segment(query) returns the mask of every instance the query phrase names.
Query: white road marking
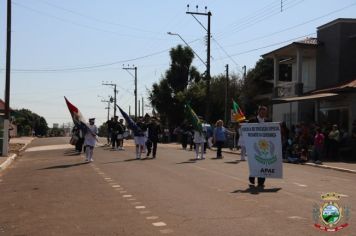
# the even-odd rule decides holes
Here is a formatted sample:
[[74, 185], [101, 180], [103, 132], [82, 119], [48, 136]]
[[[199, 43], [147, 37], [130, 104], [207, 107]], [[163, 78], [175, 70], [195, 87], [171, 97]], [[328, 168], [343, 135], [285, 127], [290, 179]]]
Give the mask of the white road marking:
[[113, 188], [119, 188], [121, 186], [119, 185], [112, 185]]
[[287, 218], [292, 219], [301, 220], [306, 219], [306, 218], [298, 216], [291, 216]]
[[294, 184], [300, 187], [307, 187], [307, 185], [302, 184], [295, 182], [294, 183]]
[[167, 224], [163, 222], [156, 222], [151, 224], [154, 226], [159, 227], [166, 226]]
[[132, 201], [136, 200], [136, 198], [132, 198], [127, 200]]
[[166, 234], [173, 233], [173, 230], [169, 229], [163, 229], [165, 230], [161, 230], [159, 231], [163, 234]]
[[342, 197], [350, 197], [348, 195], [342, 194], [338, 194]]
[[143, 206], [135, 206], [136, 209], [145, 209], [147, 207]]
[[73, 146], [69, 144], [61, 144], [57, 145], [53, 145], [41, 146], [28, 148], [24, 151], [27, 152], [41, 151], [56, 150], [63, 149], [72, 148]]
[[124, 198], [128, 198], [133, 196], [132, 195], [123, 195]]
[[156, 216], [150, 216], [145, 218], [148, 220], [158, 219], [160, 217]]
[[103, 178], [106, 180], [111, 180], [111, 178], [107, 177]]
[[140, 214], [146, 214], [150, 213], [150, 211], [141, 211]]

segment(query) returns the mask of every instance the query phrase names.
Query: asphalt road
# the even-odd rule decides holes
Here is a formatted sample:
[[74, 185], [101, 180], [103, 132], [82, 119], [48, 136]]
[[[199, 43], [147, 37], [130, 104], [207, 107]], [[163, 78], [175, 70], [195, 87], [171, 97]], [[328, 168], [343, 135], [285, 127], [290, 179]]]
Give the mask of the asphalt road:
[[[156, 159], [135, 160], [134, 150], [131, 142], [126, 142], [126, 151], [113, 151], [106, 147], [97, 147], [94, 151], [94, 163], [84, 164], [84, 157], [74, 153], [66, 138], [50, 138], [35, 140], [15, 163], [0, 175], [0, 235], [171, 235], [289, 235], [325, 235], [326, 233], [314, 227], [313, 210], [322, 207], [321, 193], [336, 192], [343, 195], [338, 205], [351, 207], [348, 221], [349, 226], [334, 235], [356, 235], [356, 174], [293, 164], [284, 164], [284, 179], [267, 179], [265, 189], [249, 188], [248, 183], [248, 169], [247, 162], [238, 162], [239, 156], [232, 154], [225, 154], [222, 160], [213, 159], [216, 153], [208, 151], [206, 160], [193, 161], [194, 152], [182, 150], [176, 145], [160, 145]], [[342, 220], [346, 219], [345, 213]]]

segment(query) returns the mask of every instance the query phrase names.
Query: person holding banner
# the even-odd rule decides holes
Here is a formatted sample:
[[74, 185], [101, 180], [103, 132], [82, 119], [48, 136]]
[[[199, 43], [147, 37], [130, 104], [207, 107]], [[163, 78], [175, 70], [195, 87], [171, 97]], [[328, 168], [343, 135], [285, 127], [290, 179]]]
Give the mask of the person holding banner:
[[[247, 123], [258, 123], [271, 122], [271, 121], [267, 119], [267, 114], [268, 110], [266, 106], [259, 106], [258, 110], [257, 115], [256, 117], [248, 121], [250, 122]], [[258, 177], [258, 187], [264, 187], [265, 179], [264, 177]], [[255, 177], [253, 176], [249, 176], [249, 180], [250, 184], [255, 185]]]

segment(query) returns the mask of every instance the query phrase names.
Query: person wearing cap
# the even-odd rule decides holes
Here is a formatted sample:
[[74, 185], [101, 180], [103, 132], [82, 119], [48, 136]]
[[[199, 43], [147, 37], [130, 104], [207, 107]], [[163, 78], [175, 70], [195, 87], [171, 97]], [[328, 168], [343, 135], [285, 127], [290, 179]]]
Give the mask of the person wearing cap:
[[91, 161], [92, 163], [93, 159], [93, 152], [96, 142], [96, 138], [98, 131], [98, 130], [95, 124], [95, 118], [90, 118], [89, 120], [88, 129], [85, 135], [84, 145], [85, 147], [85, 152], [86, 160], [87, 162]]
[[[250, 120], [249, 119], [249, 123], [258, 123], [271, 122], [271, 121], [267, 119], [267, 113], [268, 111], [266, 106], [259, 106], [258, 110], [257, 115], [256, 117]], [[264, 177], [258, 177], [257, 179], [258, 181], [258, 187], [264, 187], [265, 179]], [[255, 184], [255, 178], [257, 177], [251, 176], [249, 176], [249, 180], [250, 184], [254, 186]]]

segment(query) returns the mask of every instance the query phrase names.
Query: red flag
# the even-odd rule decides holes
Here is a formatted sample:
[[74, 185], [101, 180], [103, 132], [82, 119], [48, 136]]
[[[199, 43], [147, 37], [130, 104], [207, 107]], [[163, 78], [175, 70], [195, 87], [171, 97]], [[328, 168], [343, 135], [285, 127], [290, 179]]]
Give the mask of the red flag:
[[71, 103], [70, 103], [66, 97], [64, 97], [68, 108], [71, 114], [74, 124], [84, 131], [86, 132], [88, 128], [86, 124], [86, 122], [84, 118], [78, 108]]

